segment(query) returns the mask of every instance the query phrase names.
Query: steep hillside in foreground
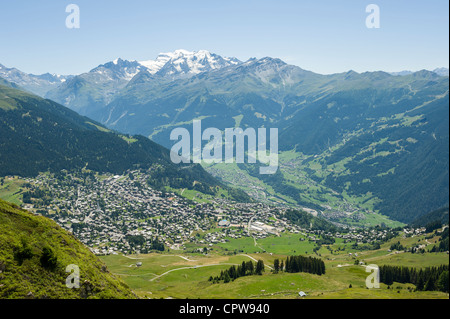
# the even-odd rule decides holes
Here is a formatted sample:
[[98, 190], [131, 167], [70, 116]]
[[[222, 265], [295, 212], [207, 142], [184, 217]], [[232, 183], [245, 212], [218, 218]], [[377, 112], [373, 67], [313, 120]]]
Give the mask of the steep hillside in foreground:
[[[70, 234], [61, 228], [53, 221], [41, 216], [36, 216], [13, 205], [0, 200], [0, 298], [50, 298], [67, 299], [90, 298], [137, 298], [128, 286], [109, 272], [106, 267], [93, 253]], [[70, 273], [66, 273], [66, 267], [71, 264], [78, 265], [80, 273], [80, 288], [69, 289], [66, 285], [66, 280]]]

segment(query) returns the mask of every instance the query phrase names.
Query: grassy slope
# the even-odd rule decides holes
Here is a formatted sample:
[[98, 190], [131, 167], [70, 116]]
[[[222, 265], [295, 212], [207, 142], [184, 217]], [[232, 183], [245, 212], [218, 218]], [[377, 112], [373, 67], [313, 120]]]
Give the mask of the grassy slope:
[[[214, 246], [213, 252], [206, 256], [199, 254], [186, 254], [181, 251], [132, 256], [139, 259], [115, 255], [101, 257], [113, 273], [117, 274], [141, 296], [152, 298], [237, 298], [247, 299], [258, 298], [278, 298], [287, 299], [298, 298], [298, 291], [305, 291], [309, 298], [399, 299], [448, 298], [448, 294], [437, 292], [414, 292], [414, 286], [410, 284], [401, 284], [395, 283], [389, 288], [383, 283], [380, 289], [367, 289], [364, 283], [368, 274], [363, 266], [354, 265], [355, 257], [349, 255], [349, 252], [358, 252], [358, 259], [368, 264], [405, 266], [422, 268], [432, 266], [437, 266], [448, 263], [448, 255], [444, 253], [430, 253], [420, 254], [402, 253], [396, 254], [387, 251], [391, 244], [398, 241], [407, 246], [425, 242], [425, 235], [407, 238], [397, 237], [383, 244], [379, 250], [371, 251], [356, 251], [351, 249], [349, 244], [344, 244], [340, 239], [333, 246], [334, 251], [339, 247], [346, 249], [332, 254], [324, 247], [318, 251], [320, 256], [312, 255], [324, 259], [326, 266], [326, 274], [322, 276], [303, 273], [294, 274], [282, 273], [273, 275], [267, 266], [272, 266], [275, 258], [283, 260], [289, 255], [305, 254], [306, 249], [311, 255], [312, 243], [298, 241], [299, 235], [284, 234], [280, 237], [258, 240], [257, 244], [267, 249], [268, 253], [261, 253], [261, 249], [255, 247], [252, 238], [243, 238]], [[250, 260], [249, 256], [263, 260], [266, 266], [266, 270], [263, 276], [252, 276], [239, 278], [233, 282], [214, 284], [208, 281], [209, 276], [218, 276], [221, 270], [229, 269], [230, 264], [237, 264]], [[243, 253], [224, 255], [223, 248], [234, 249], [244, 249]], [[437, 237], [428, 240], [431, 246], [436, 243]], [[141, 267], [135, 267], [137, 261], [143, 262]]]
[[22, 203], [22, 194], [24, 190], [23, 186], [24, 182], [21, 180], [14, 177], [15, 178], [6, 178], [3, 180], [3, 184], [0, 183], [0, 198], [6, 201], [17, 205], [21, 205]]
[[[31, 292], [33, 298], [60, 298], [65, 299], [80, 298], [84, 296], [88, 298], [135, 298], [134, 293], [124, 283], [109, 272], [103, 263], [75, 238], [51, 220], [40, 216], [36, 216], [4, 201], [0, 200], [0, 271], [0, 298], [25, 298]], [[80, 272], [80, 289], [70, 289], [65, 286], [66, 279], [69, 274], [65, 272], [66, 266], [70, 264], [78, 265]], [[48, 270], [41, 266], [40, 259], [44, 247], [49, 247], [57, 257], [57, 267], [53, 270]], [[14, 256], [14, 251], [24, 244], [30, 247], [33, 255], [30, 259], [24, 260], [21, 266]]]
[[[408, 287], [414, 289], [414, 285], [393, 283], [392, 289], [388, 289], [386, 285], [382, 284], [380, 289], [366, 289], [365, 282], [367, 274], [364, 267], [352, 265], [340, 267], [330, 261], [326, 261], [327, 274], [320, 276], [304, 273], [291, 274], [287, 273], [272, 274], [268, 268], [262, 276], [254, 276], [242, 277], [230, 283], [211, 284], [208, 280], [209, 276], [218, 276], [221, 271], [229, 268], [231, 264], [239, 264], [250, 259], [244, 255], [230, 256], [211, 255], [207, 257], [182, 254], [192, 261], [187, 261], [175, 255], [167, 256], [161, 254], [138, 255], [134, 261], [123, 256], [113, 255], [101, 257], [110, 268], [112, 272], [120, 274], [124, 281], [132, 287], [139, 296], [151, 298], [170, 298], [211, 299], [217, 298], [246, 299], [256, 299], [276, 298], [287, 299], [298, 298], [298, 291], [304, 291], [308, 294], [308, 298], [367, 298], [371, 299], [384, 298], [388, 299], [395, 298], [407, 299], [412, 298], [448, 298], [448, 294], [437, 292], [409, 292]], [[269, 266], [274, 257], [267, 254], [250, 254], [257, 259], [263, 259]], [[142, 262], [142, 267], [133, 266], [138, 261]], [[199, 267], [208, 264], [212, 266]], [[352, 288], [348, 288], [351, 283]]]

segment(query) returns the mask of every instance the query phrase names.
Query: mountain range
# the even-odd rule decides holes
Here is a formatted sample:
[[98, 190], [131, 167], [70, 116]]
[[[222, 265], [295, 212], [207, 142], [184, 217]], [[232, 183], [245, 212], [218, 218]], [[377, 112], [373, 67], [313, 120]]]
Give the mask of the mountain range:
[[249, 183], [235, 182], [237, 175], [256, 182], [251, 188], [262, 188], [265, 196], [272, 195], [274, 201], [286, 201], [332, 213], [338, 212], [351, 219], [362, 212], [379, 213], [403, 222], [408, 222], [448, 204], [448, 169], [449, 165], [448, 128], [448, 69], [426, 70], [393, 74], [381, 71], [360, 73], [352, 71], [328, 75], [318, 74], [270, 57], [240, 61], [234, 58], [225, 58], [206, 51], [190, 52], [183, 49], [170, 53], [162, 53], [154, 60], [136, 62], [117, 59], [78, 76], [74, 76], [48, 91], [44, 96], [95, 120], [97, 125], [128, 134], [143, 135], [168, 148], [173, 144], [168, 135], [174, 127], [184, 127], [190, 130], [193, 119], [201, 119], [203, 127], [215, 127], [222, 130], [229, 127], [275, 127], [279, 129], [280, 168], [274, 176], [259, 176], [253, 166], [246, 164], [237, 165], [235, 173], [225, 172], [220, 165], [205, 168], [227, 183], [246, 188]]
[[18, 85], [23, 88], [38, 95], [43, 96], [50, 90], [57, 87], [69, 79], [74, 76], [68, 75], [69, 76], [46, 73], [40, 75], [28, 74], [19, 70], [15, 68], [8, 68], [1, 64], [0, 65], [0, 78], [3, 78]]
[[[88, 72], [77, 75], [62, 75], [46, 73], [40, 75], [28, 74], [15, 68], [9, 68], [0, 64], [0, 77], [17, 84], [23, 88], [42, 97], [50, 97], [65, 105], [75, 109], [78, 104], [72, 100], [79, 95], [63, 95], [69, 93], [70, 87], [78, 89], [86, 85], [84, 81], [94, 84], [105, 85], [109, 83], [107, 91], [111, 94], [119, 90], [128, 82], [141, 71], [157, 77], [172, 80], [182, 78], [186, 78], [197, 74], [230, 66], [245, 63], [236, 58], [230, 57], [223, 57], [205, 50], [194, 51], [194, 52], [181, 49], [173, 52], [160, 53], [154, 60], [132, 61], [123, 60], [119, 58], [96, 67]], [[441, 76], [448, 76], [449, 72], [448, 68], [437, 68], [431, 71]], [[391, 75], [397, 75], [402, 76], [414, 73], [413, 71], [405, 70], [398, 72], [390, 72]], [[70, 83], [65, 82], [75, 77], [80, 78]], [[105, 97], [105, 101], [108, 102], [108, 97]]]
[[[437, 68], [431, 71], [441, 76], [449, 76], [449, 70], [450, 69], [441, 67], [442, 68]], [[406, 75], [409, 75], [415, 72], [411, 71], [403, 70], [405, 71], [396, 72], [392, 72], [389, 74], [402, 76]]]

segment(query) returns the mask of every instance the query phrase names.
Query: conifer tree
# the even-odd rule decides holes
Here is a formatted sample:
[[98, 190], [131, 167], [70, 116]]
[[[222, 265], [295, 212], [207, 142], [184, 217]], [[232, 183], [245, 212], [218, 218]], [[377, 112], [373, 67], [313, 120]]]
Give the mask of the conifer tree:
[[280, 264], [279, 259], [275, 259], [274, 262], [274, 273], [278, 273], [280, 269]]
[[262, 275], [262, 272], [264, 272], [264, 264], [262, 260], [258, 260], [257, 264], [256, 265], [255, 274], [260, 275]]

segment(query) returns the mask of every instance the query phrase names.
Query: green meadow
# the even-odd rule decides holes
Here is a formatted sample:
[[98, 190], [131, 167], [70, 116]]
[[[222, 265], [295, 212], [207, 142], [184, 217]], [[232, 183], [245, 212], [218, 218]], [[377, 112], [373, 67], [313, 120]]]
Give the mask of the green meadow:
[[22, 194], [24, 189], [23, 187], [24, 181], [20, 179], [16, 178], [6, 178], [8, 177], [4, 178], [2, 183], [0, 183], [0, 199], [2, 199], [8, 202], [18, 205], [22, 204]]
[[[312, 250], [316, 245], [308, 240], [301, 241], [303, 234], [284, 234], [279, 237], [274, 236], [256, 240], [248, 237], [237, 239], [231, 239], [227, 242], [215, 245], [207, 255], [187, 253], [176, 251], [133, 256], [111, 255], [100, 257], [112, 273], [120, 277], [141, 298], [189, 298], [212, 299], [216, 298], [235, 299], [258, 299], [275, 298], [288, 299], [299, 298], [299, 292], [303, 291], [308, 295], [303, 298], [372, 299], [424, 299], [428, 298], [448, 299], [448, 294], [440, 292], [417, 292], [412, 284], [404, 284], [394, 283], [391, 287], [381, 284], [379, 289], [368, 289], [365, 282], [368, 274], [364, 265], [355, 265], [356, 260], [362, 261], [366, 264], [387, 265], [395, 265], [422, 268], [450, 263], [447, 253], [434, 253], [414, 254], [402, 252], [398, 253], [388, 251], [390, 244], [399, 241], [409, 245], [424, 241], [424, 237], [394, 238], [377, 250], [358, 251], [350, 249], [351, 243], [344, 244], [340, 238], [331, 247], [333, 253], [324, 245], [314, 254]], [[324, 260], [327, 272], [321, 276], [305, 273], [272, 273], [274, 259], [285, 260], [288, 255], [308, 255]], [[207, 279], [217, 276], [232, 265], [238, 265], [245, 261], [263, 259], [266, 271], [261, 275], [241, 277], [228, 283], [212, 283]], [[430, 248], [435, 243], [436, 237], [428, 240]], [[138, 267], [137, 262], [143, 263]]]

